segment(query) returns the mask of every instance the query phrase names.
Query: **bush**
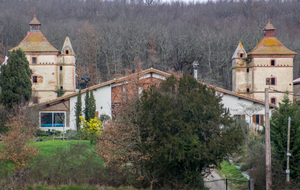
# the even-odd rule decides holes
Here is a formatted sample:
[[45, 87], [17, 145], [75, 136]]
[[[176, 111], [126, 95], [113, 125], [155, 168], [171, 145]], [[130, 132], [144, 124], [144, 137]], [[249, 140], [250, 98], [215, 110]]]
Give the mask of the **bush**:
[[78, 131], [74, 130], [67, 130], [67, 132], [65, 136], [68, 137], [69, 140], [76, 140], [80, 139], [80, 135]]

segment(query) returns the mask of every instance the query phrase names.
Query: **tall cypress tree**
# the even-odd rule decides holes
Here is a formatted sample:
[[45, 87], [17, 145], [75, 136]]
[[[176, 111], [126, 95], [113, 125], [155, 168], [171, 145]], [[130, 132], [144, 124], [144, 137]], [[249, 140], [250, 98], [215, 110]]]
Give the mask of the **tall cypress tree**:
[[22, 101], [27, 102], [30, 100], [32, 91], [31, 76], [32, 72], [29, 67], [29, 63], [26, 57], [24, 52], [20, 49], [16, 50], [13, 50], [9, 56], [8, 64], [1, 67], [0, 80], [0, 85], [2, 88], [2, 92], [0, 95], [0, 102], [7, 108], [12, 108], [16, 104], [20, 103]]
[[96, 104], [95, 100], [92, 89], [90, 92], [90, 111], [89, 109], [90, 113], [91, 119], [95, 117], [96, 107], [96, 106], [95, 102]]
[[90, 121], [91, 118], [89, 110], [90, 106], [89, 89], [87, 89], [85, 95], [86, 93], [85, 98], [85, 111], [84, 109], [85, 115], [85, 119], [88, 121]]
[[75, 113], [76, 117], [76, 127], [77, 131], [80, 131], [80, 126], [79, 122], [80, 124], [80, 118], [78, 117], [82, 116], [82, 108], [81, 93], [81, 89], [79, 89], [79, 92], [77, 98], [76, 106], [75, 110], [76, 109]]
[[95, 117], [96, 106], [95, 102], [96, 103], [94, 98], [93, 91], [90, 91], [88, 88], [86, 92], [85, 103], [85, 118], [88, 122], [89, 121], [93, 118]]

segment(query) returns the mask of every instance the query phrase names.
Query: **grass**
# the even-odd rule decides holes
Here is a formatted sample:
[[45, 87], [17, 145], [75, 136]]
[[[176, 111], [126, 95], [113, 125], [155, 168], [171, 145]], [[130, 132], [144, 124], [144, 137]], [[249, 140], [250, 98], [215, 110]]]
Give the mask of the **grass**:
[[60, 149], [66, 150], [71, 144], [74, 145], [81, 143], [85, 145], [92, 151], [94, 151], [94, 145], [91, 145], [89, 140], [70, 140], [66, 141], [58, 140], [49, 140], [51, 141], [47, 141], [35, 142], [31, 143], [35, 147], [40, 149], [40, 156], [44, 157], [48, 157], [53, 156], [56, 154], [56, 150], [59, 148]]
[[[232, 165], [228, 162], [227, 161], [223, 161], [221, 164], [221, 170], [218, 170], [218, 173], [225, 177], [227, 179], [233, 179], [243, 181], [248, 181], [248, 179], [243, 176], [240, 170], [236, 168], [236, 167]], [[230, 184], [231, 189], [240, 189], [239, 187], [247, 186], [249, 184], [246, 182], [242, 183], [238, 183], [238, 181], [230, 181], [229, 186]]]

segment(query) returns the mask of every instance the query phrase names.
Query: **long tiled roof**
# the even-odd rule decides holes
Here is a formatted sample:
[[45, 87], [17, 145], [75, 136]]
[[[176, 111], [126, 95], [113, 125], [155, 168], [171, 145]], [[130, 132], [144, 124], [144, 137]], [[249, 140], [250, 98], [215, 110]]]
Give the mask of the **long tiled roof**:
[[24, 52], [56, 52], [60, 51], [58, 50], [51, 45], [40, 31], [30, 31], [32, 32], [28, 32], [27, 36], [22, 40], [18, 46], [10, 50], [11, 51], [15, 49], [21, 48]]
[[[236, 93], [231, 91], [220, 88], [210, 85], [203, 83], [204, 84], [215, 89], [216, 91], [221, 92], [225, 94], [227, 94], [251, 101], [256, 103], [263, 104], [264, 106], [265, 102], [252, 98], [242, 95]], [[117, 79], [112, 80], [90, 87], [89, 90], [92, 90], [97, 89], [104, 86], [113, 84], [125, 81], [129, 78], [127, 77], [131, 77], [136, 75], [136, 73], [134, 74]], [[50, 104], [53, 104], [62, 100], [66, 100], [78, 94], [78, 92], [74, 92], [74, 93], [57, 98], [52, 100], [35, 105], [34, 107], [38, 107], [43, 106]], [[148, 73], [156, 73], [166, 77], [170, 76], [171, 74], [155, 69], [151, 68], [141, 72], [141, 75], [144, 75]], [[272, 108], [277, 107], [273, 104], [270, 104], [271, 109]], [[84, 89], [80, 92], [84, 93], [87, 89]]]

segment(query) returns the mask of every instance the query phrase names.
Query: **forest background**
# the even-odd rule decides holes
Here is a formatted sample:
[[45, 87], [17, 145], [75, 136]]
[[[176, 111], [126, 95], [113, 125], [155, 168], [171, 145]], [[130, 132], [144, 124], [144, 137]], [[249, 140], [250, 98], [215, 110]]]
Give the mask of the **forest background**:
[[[114, 0], [110, 1], [94, 0], [0, 0], [0, 58], [8, 54], [8, 50], [18, 45], [24, 38], [29, 30], [29, 24], [35, 13], [42, 26], [41, 31], [52, 45], [60, 50], [66, 36], [70, 37], [77, 57], [76, 68], [79, 79], [84, 76], [91, 77], [91, 84], [103, 82], [116, 77], [124, 75], [127, 69], [134, 70], [136, 61], [142, 62], [144, 70], [151, 67], [164, 71], [171, 69], [191, 75], [193, 61], [199, 61], [199, 80], [231, 90], [231, 57], [239, 42], [242, 42], [247, 52], [251, 51], [263, 37], [263, 30], [269, 18], [276, 29], [275, 36], [288, 48], [300, 54], [300, 1], [283, 1], [279, 0], [261, 1], [233, 1], [223, 0], [214, 2], [198, 3], [186, 3], [180, 2], [164, 3], [153, 0]], [[299, 77], [299, 56], [296, 56], [294, 63], [294, 78]]]

